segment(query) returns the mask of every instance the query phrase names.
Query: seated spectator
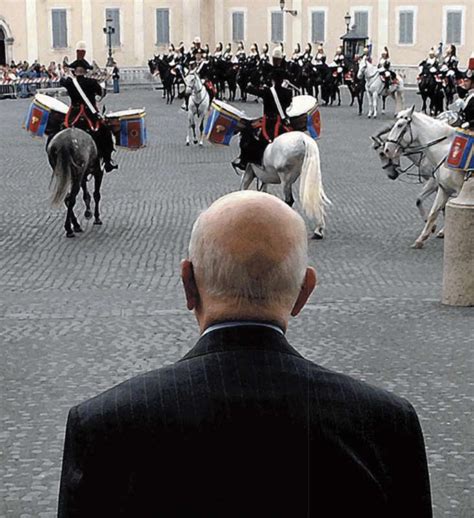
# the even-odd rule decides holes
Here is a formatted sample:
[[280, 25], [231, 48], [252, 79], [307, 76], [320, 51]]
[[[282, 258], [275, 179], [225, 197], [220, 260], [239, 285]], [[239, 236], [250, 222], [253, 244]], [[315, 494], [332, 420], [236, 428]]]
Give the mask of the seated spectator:
[[[417, 416], [408, 400], [308, 361], [290, 345], [285, 336], [289, 320], [300, 313], [316, 284], [315, 270], [307, 265], [307, 234], [302, 218], [276, 197], [267, 194], [245, 191], [224, 196], [199, 216], [192, 230], [188, 259], [183, 261], [181, 271], [188, 309], [194, 312], [201, 336], [193, 348], [178, 363], [135, 377], [71, 409], [68, 419], [59, 500], [59, 517], [108, 517], [305, 518], [309, 517], [422, 518], [431, 516], [430, 488], [423, 438]], [[308, 337], [308, 347], [318, 343], [318, 337]]]

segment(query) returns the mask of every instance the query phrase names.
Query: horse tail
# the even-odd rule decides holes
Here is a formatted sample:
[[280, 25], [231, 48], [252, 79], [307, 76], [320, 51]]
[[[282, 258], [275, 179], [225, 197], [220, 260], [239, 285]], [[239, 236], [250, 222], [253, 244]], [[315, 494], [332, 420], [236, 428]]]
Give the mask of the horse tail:
[[79, 167], [74, 160], [74, 155], [77, 150], [78, 143], [63, 141], [61, 145], [59, 142], [53, 142], [48, 154], [51, 153], [50, 162], [53, 168], [50, 184], [50, 189], [53, 185], [53, 191], [51, 199], [51, 205], [56, 208], [63, 203], [67, 193], [70, 189], [73, 180], [74, 168], [78, 169]]
[[324, 192], [322, 182], [319, 151], [316, 141], [305, 135], [305, 154], [302, 166], [301, 174], [299, 195], [301, 204], [307, 217], [317, 220], [319, 222], [323, 222], [325, 215], [325, 206], [331, 204], [331, 202]]

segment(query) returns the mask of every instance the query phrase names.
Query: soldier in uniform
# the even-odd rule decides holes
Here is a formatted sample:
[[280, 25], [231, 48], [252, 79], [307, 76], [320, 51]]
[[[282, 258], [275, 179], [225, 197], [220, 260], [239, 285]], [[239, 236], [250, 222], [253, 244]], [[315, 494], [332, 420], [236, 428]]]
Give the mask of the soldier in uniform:
[[[96, 79], [86, 77], [87, 71], [92, 69], [91, 65], [85, 60], [85, 43], [79, 42], [77, 48], [77, 59], [67, 67], [73, 71], [74, 77], [77, 80], [80, 90], [76, 87], [74, 79], [70, 76], [61, 78], [60, 82], [61, 86], [65, 87], [70, 98], [71, 104], [65, 119], [65, 127], [77, 127], [89, 133], [93, 138], [98, 150], [99, 155], [103, 160], [106, 173], [118, 168], [111, 158], [114, 148], [114, 143], [111, 130], [104, 123], [97, 106], [96, 97], [103, 97], [105, 94], [105, 90]], [[84, 99], [83, 94], [87, 100]]]
[[461, 117], [462, 123], [461, 127], [470, 131], [474, 135], [474, 53], [472, 53], [469, 63], [467, 71], [465, 73], [463, 81], [463, 88], [467, 91], [467, 95], [464, 100], [464, 106], [461, 112]]
[[439, 68], [438, 58], [437, 60], [435, 49], [432, 47], [429, 52], [428, 57], [419, 64], [419, 73], [423, 75], [427, 75], [429, 73], [436, 73]]
[[221, 42], [219, 42], [216, 46], [214, 54], [214, 56], [217, 60], [218, 59], [222, 58], [223, 54], [223, 43]]
[[392, 81], [396, 79], [396, 74], [390, 69], [391, 65], [388, 48], [384, 47], [379, 60], [378, 67], [381, 78], [384, 83], [386, 88], [388, 89]]
[[283, 65], [283, 56], [280, 48], [276, 47], [273, 52], [272, 57], [273, 64], [272, 67], [271, 78], [272, 86], [257, 87], [250, 84], [247, 88], [248, 92], [263, 99], [263, 112], [264, 112], [260, 134], [256, 137], [251, 127], [243, 131], [241, 137], [241, 153], [238, 159], [233, 162], [233, 166], [245, 171], [248, 162], [257, 164], [261, 164], [265, 147], [281, 134], [291, 130], [290, 124], [286, 111], [291, 104], [292, 100], [292, 91], [285, 84], [287, 75]]
[[303, 62], [311, 62], [313, 58], [312, 53], [312, 46], [310, 42], [308, 42], [306, 46], [305, 51], [303, 54], [302, 58]]
[[456, 46], [452, 44], [448, 46], [445, 54], [441, 70], [446, 77], [448, 81], [452, 88], [456, 88], [456, 80], [460, 75], [458, 68], [459, 60], [456, 54]]
[[246, 60], [246, 55], [245, 51], [244, 44], [241, 40], [238, 44], [237, 50], [235, 55], [237, 62], [241, 63]]
[[315, 61], [315, 66], [319, 66], [326, 62], [326, 55], [324, 51], [323, 46], [321, 43], [318, 47], [317, 52], [314, 59]]

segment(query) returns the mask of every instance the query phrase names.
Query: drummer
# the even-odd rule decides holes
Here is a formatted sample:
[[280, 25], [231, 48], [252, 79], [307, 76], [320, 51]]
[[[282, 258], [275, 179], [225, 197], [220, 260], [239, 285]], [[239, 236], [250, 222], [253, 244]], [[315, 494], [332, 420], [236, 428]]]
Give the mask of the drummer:
[[[103, 160], [106, 173], [118, 168], [111, 158], [114, 148], [113, 136], [111, 130], [105, 125], [97, 107], [96, 96], [102, 97], [105, 95], [105, 91], [96, 79], [90, 78], [85, 75], [87, 71], [92, 69], [91, 65], [83, 57], [77, 59], [69, 65], [69, 69], [73, 71], [73, 76], [69, 75], [61, 78], [60, 85], [66, 88], [68, 94], [71, 100], [71, 104], [65, 119], [65, 127], [77, 127], [86, 131], [92, 136], [96, 144], [99, 155]], [[85, 53], [83, 44], [78, 44], [77, 55], [84, 55]]]
[[263, 159], [263, 153], [267, 145], [281, 134], [291, 130], [290, 124], [286, 112], [292, 101], [292, 91], [283, 84], [286, 78], [286, 73], [283, 67], [283, 59], [281, 48], [278, 47], [273, 50], [272, 57], [273, 65], [271, 74], [272, 86], [256, 87], [250, 84], [247, 88], [248, 92], [263, 99], [263, 108], [264, 112], [261, 130], [258, 140], [254, 138], [254, 136], [244, 132], [242, 135], [241, 146], [241, 155], [233, 164], [244, 171], [249, 161], [255, 162], [255, 157], [258, 157], [257, 164]]

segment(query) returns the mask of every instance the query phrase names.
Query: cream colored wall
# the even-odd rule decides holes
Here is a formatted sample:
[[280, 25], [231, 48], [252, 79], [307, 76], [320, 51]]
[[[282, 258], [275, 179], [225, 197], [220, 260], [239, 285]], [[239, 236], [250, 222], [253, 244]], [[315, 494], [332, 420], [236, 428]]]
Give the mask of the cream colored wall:
[[[152, 55], [166, 51], [167, 46], [156, 46], [156, 8], [163, 7], [170, 9], [170, 34], [172, 42], [178, 44], [182, 39], [188, 47], [195, 35], [200, 35], [203, 43], [208, 42], [213, 51], [217, 41], [230, 42], [232, 37], [231, 26], [231, 12], [241, 8], [246, 14], [246, 49], [255, 41], [261, 46], [270, 39], [270, 10], [278, 8], [279, 0], [0, 0], [0, 23], [3, 18], [14, 36], [13, 60], [38, 58], [44, 64], [52, 60], [61, 61], [66, 54], [72, 60], [76, 42], [84, 38], [89, 45], [87, 57], [103, 65], [107, 56], [107, 44], [102, 29], [105, 24], [105, 8], [110, 7], [121, 8], [121, 47], [114, 49], [114, 56], [120, 66], [144, 65]], [[431, 46], [436, 45], [442, 40], [444, 7], [449, 5], [464, 6], [464, 44], [458, 47], [458, 53], [463, 67], [474, 47], [474, 0], [286, 0], [286, 8], [299, 10], [296, 17], [285, 13], [285, 51], [290, 55], [297, 41], [304, 47], [310, 36], [310, 13], [312, 8], [327, 8], [327, 36], [324, 49], [331, 58], [337, 46], [341, 43], [340, 36], [345, 33], [344, 15], [348, 11], [352, 13], [357, 7], [369, 9], [370, 36], [375, 55], [379, 55], [384, 44], [388, 45], [393, 63], [415, 65], [424, 57]], [[398, 46], [398, 10], [399, 6], [417, 6], [416, 43], [411, 46]], [[54, 6], [68, 9], [68, 49], [52, 50], [51, 21], [51, 10]], [[36, 18], [26, 11], [26, 5], [36, 7]]]

